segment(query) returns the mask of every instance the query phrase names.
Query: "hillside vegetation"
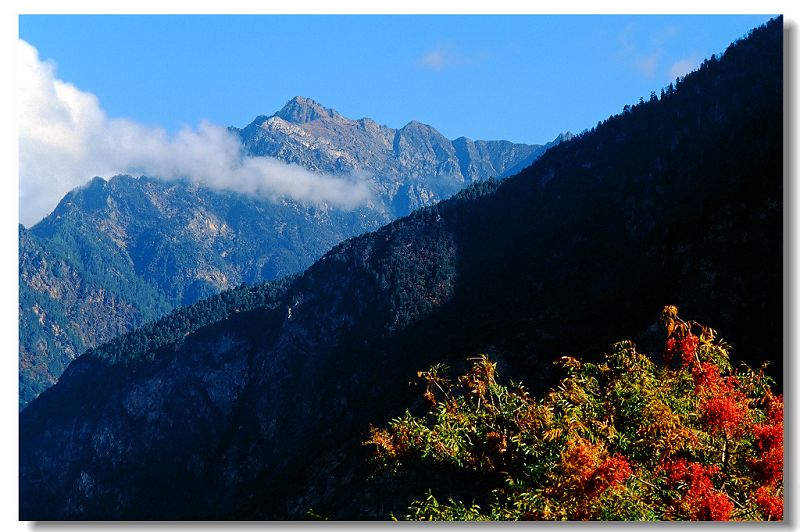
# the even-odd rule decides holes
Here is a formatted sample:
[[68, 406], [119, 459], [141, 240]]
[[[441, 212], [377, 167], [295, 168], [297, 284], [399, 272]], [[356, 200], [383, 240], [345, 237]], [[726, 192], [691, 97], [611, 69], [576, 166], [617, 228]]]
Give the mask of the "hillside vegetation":
[[376, 462], [384, 469], [399, 472], [412, 468], [427, 468], [446, 478], [455, 468], [470, 479], [469, 500], [442, 500], [435, 495], [443, 482], [431, 481], [428, 492], [413, 501], [406, 519], [431, 520], [783, 520], [783, 398], [773, 392], [765, 369], [732, 368], [728, 346], [708, 327], [679, 318], [675, 307], [666, 307], [661, 317], [668, 333], [662, 356], [648, 358], [630, 341], [616, 343], [601, 363], [585, 363], [567, 356], [559, 362], [567, 375], [543, 399], [536, 399], [520, 384], [501, 385], [495, 364], [482, 354], [467, 373], [452, 379], [440, 364], [417, 374], [425, 387], [426, 416], [408, 413], [391, 421], [388, 428], [374, 428], [365, 444], [373, 448]]

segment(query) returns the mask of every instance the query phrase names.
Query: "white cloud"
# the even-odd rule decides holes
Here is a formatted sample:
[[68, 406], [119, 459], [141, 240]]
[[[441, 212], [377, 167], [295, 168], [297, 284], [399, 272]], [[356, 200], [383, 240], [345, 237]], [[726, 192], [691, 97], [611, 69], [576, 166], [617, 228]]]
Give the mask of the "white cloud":
[[654, 52], [637, 60], [636, 63], [637, 68], [644, 77], [648, 79], [653, 79], [655, 76], [658, 64], [659, 58], [658, 52]]
[[40, 60], [36, 48], [19, 39], [18, 49], [20, 222], [30, 226], [50, 212], [67, 192], [96, 175], [108, 177], [121, 173], [139, 173], [166, 179], [184, 178], [201, 185], [261, 196], [268, 199], [287, 197], [300, 201], [319, 203], [325, 202], [340, 208], [352, 208], [367, 201], [371, 194], [366, 183], [355, 178], [335, 177], [320, 174], [270, 158], [241, 157], [239, 140], [222, 127], [203, 122], [196, 128], [183, 130], [172, 137], [160, 128], [143, 125], [131, 120], [108, 117], [95, 96], [57, 78], [54, 64]]
[[699, 60], [695, 55], [690, 57], [687, 57], [674, 62], [670, 68], [670, 79], [675, 79], [684, 76], [693, 70], [696, 69], [699, 64]]
[[450, 44], [442, 44], [423, 53], [417, 60], [417, 65], [423, 68], [431, 70], [438, 71], [455, 67], [467, 67], [480, 65], [491, 59], [491, 52], [487, 49], [476, 49], [470, 50], [456, 49]]
[[422, 55], [419, 60], [419, 64], [424, 67], [433, 70], [441, 70], [452, 63], [452, 58], [448, 50], [443, 48], [433, 50], [429, 50]]

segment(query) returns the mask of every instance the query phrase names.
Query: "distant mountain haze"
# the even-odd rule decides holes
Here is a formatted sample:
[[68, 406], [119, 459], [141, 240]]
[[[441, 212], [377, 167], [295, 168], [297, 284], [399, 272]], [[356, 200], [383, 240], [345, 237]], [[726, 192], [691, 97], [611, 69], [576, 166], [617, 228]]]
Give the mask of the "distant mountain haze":
[[[358, 181], [368, 193], [361, 204], [346, 206], [315, 201], [299, 202], [288, 197], [243, 193], [256, 185], [213, 187], [182, 180], [120, 175], [107, 180], [98, 177], [67, 194], [49, 216], [29, 229], [20, 225], [20, 408], [57, 380], [66, 365], [83, 351], [157, 318], [174, 308], [241, 284], [267, 281], [301, 271], [341, 240], [379, 227], [420, 207], [430, 205], [477, 181], [507, 175], [508, 171], [530, 162], [564, 137], [545, 145], [526, 145], [500, 141], [448, 140], [431, 127], [414, 122], [399, 130], [379, 126], [369, 119], [351, 120], [309, 99], [297, 97], [272, 117], [260, 117], [243, 129], [228, 128], [240, 142], [245, 158], [261, 165], [271, 160], [334, 180]], [[304, 173], [289, 187], [312, 186], [320, 181], [303, 182]], [[209, 181], [222, 183], [246, 174], [242, 173]], [[303, 197], [315, 197], [311, 189]]]
[[[423, 414], [416, 372], [442, 362], [460, 374], [475, 353], [489, 353], [504, 377], [524, 384], [536, 394], [559, 382], [552, 362], [565, 355], [597, 360], [614, 342], [630, 338], [642, 352], [659, 358], [664, 339], [656, 321], [664, 305], [677, 304], [682, 314], [714, 327], [731, 347], [734, 363], [771, 363], [767, 370], [781, 385], [783, 322], [783, 20], [779, 16], [663, 91], [546, 152], [524, 171], [507, 179], [477, 181], [454, 196], [336, 245], [298, 276], [254, 287], [241, 287], [204, 300], [86, 352], [71, 363], [58, 382], [30, 403], [20, 414], [20, 518], [24, 520], [306, 519], [312, 514], [334, 519], [383, 519], [404, 514], [411, 499], [430, 489], [437, 498], [470, 501], [480, 492], [480, 476], [454, 476], [449, 469], [431, 468], [399, 476], [376, 473], [364, 444], [371, 428], [411, 410]], [[465, 180], [470, 166], [450, 160], [448, 144], [415, 123], [392, 134], [377, 127], [364, 139], [387, 138], [383, 153], [363, 157], [381, 166], [409, 142], [428, 155], [423, 162], [401, 162], [411, 168], [456, 168]], [[252, 125], [250, 149], [272, 149], [272, 127], [296, 130], [285, 152], [303, 155], [294, 142], [311, 123], [328, 130], [360, 127], [320, 108], [295, 101], [284, 114]], [[307, 150], [316, 165], [335, 164], [336, 142]], [[165, 242], [156, 263], [168, 267], [178, 257]], [[109, 227], [104, 242], [127, 238]], [[90, 204], [102, 206], [110, 195], [100, 195]], [[343, 169], [356, 165], [341, 155]], [[212, 230], [204, 218], [200, 234]]]

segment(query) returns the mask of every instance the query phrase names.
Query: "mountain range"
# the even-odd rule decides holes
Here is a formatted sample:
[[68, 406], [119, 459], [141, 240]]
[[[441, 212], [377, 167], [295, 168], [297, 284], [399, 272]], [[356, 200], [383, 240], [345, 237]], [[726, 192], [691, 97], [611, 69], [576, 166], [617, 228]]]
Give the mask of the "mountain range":
[[664, 304], [673, 304], [702, 323], [715, 323], [731, 345], [736, 362], [773, 362], [769, 371], [780, 379], [782, 355], [783, 91], [782, 20], [779, 16], [658, 95], [629, 107], [590, 130], [547, 151], [530, 166], [509, 179], [479, 181], [454, 196], [335, 246], [300, 275], [257, 287], [240, 287], [202, 301], [85, 353], [70, 364], [58, 383], [39, 396], [20, 415], [20, 519], [302, 519], [311, 514], [338, 519], [384, 518], [403, 512], [412, 496], [432, 488], [440, 501], [457, 490], [459, 500], [469, 500], [472, 479], [455, 478], [447, 471], [428, 470], [400, 477], [375, 474], [363, 444], [371, 426], [402, 414], [407, 406], [424, 411], [411, 385], [417, 371], [439, 362], [463, 369], [467, 358], [483, 351], [499, 361], [503, 374], [540, 392], [558, 381], [551, 362], [564, 354], [595, 359], [614, 341], [629, 337], [646, 353], [660, 342], [655, 321]]
[[242, 130], [231, 128], [238, 135], [249, 154], [256, 156], [269, 156], [310, 169], [330, 174], [347, 174], [356, 172], [365, 176], [393, 217], [399, 217], [452, 195], [471, 183], [491, 177], [503, 177], [512, 175], [529, 165], [548, 148], [572, 136], [567, 132], [546, 145], [515, 144], [507, 141], [473, 141], [465, 137], [449, 140], [433, 128], [414, 120], [398, 130], [381, 125], [368, 118], [352, 120], [310, 99], [295, 96], [278, 112], [269, 117], [260, 116]]
[[243, 129], [229, 128], [241, 141], [243, 154], [250, 157], [271, 157], [321, 173], [346, 178], [355, 174], [368, 183], [373, 200], [350, 211], [318, 203], [303, 203], [284, 198], [273, 200], [199, 186], [185, 181], [166, 181], [149, 177], [116, 176], [108, 180], [96, 178], [67, 194], [49, 216], [30, 228], [19, 227], [20, 344], [19, 409], [57, 380], [64, 368], [82, 352], [166, 314], [170, 310], [243, 283], [257, 283], [300, 272], [341, 240], [379, 227], [420, 207], [430, 205], [477, 181], [509, 175], [570, 135], [566, 134], [545, 145], [530, 145], [499, 141], [473, 141], [462, 137], [450, 142], [432, 127], [414, 121], [398, 130], [378, 125], [370, 119], [352, 120], [307, 98], [295, 97], [271, 117], [261, 116]]

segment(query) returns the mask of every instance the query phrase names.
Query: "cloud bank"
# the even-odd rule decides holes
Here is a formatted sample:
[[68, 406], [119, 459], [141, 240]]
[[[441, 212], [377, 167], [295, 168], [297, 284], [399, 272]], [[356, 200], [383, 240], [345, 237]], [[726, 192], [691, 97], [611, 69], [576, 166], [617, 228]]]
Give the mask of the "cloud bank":
[[29, 227], [48, 214], [68, 191], [87, 182], [93, 176], [110, 177], [119, 173], [143, 174], [164, 179], [186, 179], [200, 185], [254, 195], [273, 200], [282, 197], [305, 202], [326, 203], [339, 208], [350, 209], [366, 202], [371, 195], [366, 183], [353, 178], [326, 176], [268, 157], [242, 157], [238, 139], [224, 128], [204, 122], [196, 128], [187, 128], [171, 136], [161, 128], [143, 125], [131, 120], [108, 117], [95, 96], [57, 78], [55, 64], [40, 60], [37, 49], [20, 39], [18, 45], [20, 221]]

